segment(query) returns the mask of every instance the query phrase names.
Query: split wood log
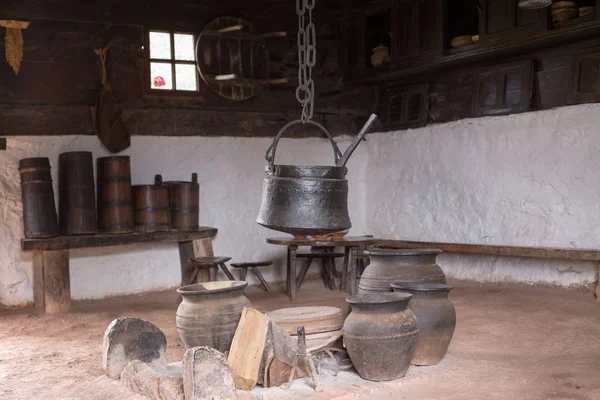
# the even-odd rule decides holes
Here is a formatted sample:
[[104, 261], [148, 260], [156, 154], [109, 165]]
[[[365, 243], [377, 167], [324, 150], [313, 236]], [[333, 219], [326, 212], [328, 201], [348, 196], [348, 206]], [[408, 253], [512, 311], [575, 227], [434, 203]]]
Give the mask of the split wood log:
[[[68, 312], [71, 306], [69, 260], [69, 250], [61, 250], [59, 251], [44, 251], [42, 256], [43, 264], [44, 304], [46, 313], [61, 313]], [[39, 270], [39, 266], [33, 268]], [[39, 259], [34, 260], [39, 262]]]
[[258, 382], [269, 329], [269, 320], [265, 315], [254, 309], [250, 308], [244, 308], [237, 328], [235, 333], [228, 357], [228, 361], [233, 373], [236, 388], [240, 390], [251, 390]]

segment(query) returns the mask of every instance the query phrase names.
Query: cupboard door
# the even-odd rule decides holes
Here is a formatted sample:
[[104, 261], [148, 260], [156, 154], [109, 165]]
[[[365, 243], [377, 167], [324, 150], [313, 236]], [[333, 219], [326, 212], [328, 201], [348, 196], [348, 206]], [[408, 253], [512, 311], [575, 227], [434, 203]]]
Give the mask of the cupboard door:
[[495, 115], [526, 111], [530, 109], [531, 103], [533, 84], [533, 60], [526, 60], [520, 62], [505, 64], [487, 68], [480, 69], [475, 72], [476, 76], [473, 95], [472, 112], [473, 116]]
[[343, 24], [343, 44], [344, 42], [342, 61], [342, 69], [345, 75], [350, 77], [359, 75], [363, 73], [366, 64], [364, 39], [365, 35], [365, 22], [363, 14], [353, 14], [344, 19]]
[[590, 102], [596, 102], [600, 101], [600, 48], [593, 48], [580, 51], [575, 54], [572, 67], [573, 75], [571, 82], [571, 87], [570, 104]]
[[430, 86], [427, 82], [426, 84], [388, 88], [385, 92], [386, 105], [383, 119], [386, 129], [393, 130], [424, 126], [426, 124], [429, 107], [429, 98]]
[[486, 34], [491, 35], [506, 32], [512, 29], [514, 25], [513, 9], [515, 6], [515, 0], [486, 0]]
[[438, 0], [418, 0], [418, 7], [417, 11], [418, 15], [418, 49], [420, 54], [430, 53], [442, 50], [443, 43], [442, 20], [442, 3]]
[[417, 9], [418, 3], [413, 0], [394, 0], [392, 8], [392, 28], [393, 32], [392, 39], [393, 55], [394, 61], [403, 60], [415, 57], [418, 53], [417, 42], [418, 38], [417, 21]]

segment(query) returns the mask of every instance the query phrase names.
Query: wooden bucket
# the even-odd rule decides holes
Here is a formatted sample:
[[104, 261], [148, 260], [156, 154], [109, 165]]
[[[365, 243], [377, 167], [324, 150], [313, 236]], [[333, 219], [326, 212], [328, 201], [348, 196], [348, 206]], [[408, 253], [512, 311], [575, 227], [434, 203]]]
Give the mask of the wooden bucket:
[[59, 156], [59, 222], [61, 234], [66, 235], [95, 234], [97, 230], [95, 189], [92, 153], [86, 151], [61, 153]]
[[24, 234], [25, 238], [45, 238], [59, 235], [59, 230], [51, 176], [49, 159], [45, 157], [29, 158], [20, 160], [19, 165], [19, 169], [21, 184], [23, 211]]
[[197, 181], [197, 173], [192, 173], [192, 182], [174, 181], [167, 182], [170, 196], [170, 206], [172, 229], [180, 231], [197, 231], [199, 228], [199, 185]]
[[139, 232], [148, 232], [169, 231], [171, 228], [171, 218], [169, 202], [169, 190], [167, 186], [162, 184], [162, 175], [155, 175], [155, 185], [136, 185], [132, 187], [133, 191], [133, 205], [135, 230]]
[[111, 156], [97, 159], [97, 202], [98, 228], [99, 232], [119, 234], [126, 233], [132, 233], [134, 229], [130, 167], [130, 160], [129, 156]]

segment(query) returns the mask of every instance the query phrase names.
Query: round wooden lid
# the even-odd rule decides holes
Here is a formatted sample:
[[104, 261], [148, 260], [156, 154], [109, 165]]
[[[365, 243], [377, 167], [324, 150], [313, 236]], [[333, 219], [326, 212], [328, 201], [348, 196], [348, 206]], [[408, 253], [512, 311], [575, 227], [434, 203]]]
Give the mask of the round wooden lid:
[[321, 306], [313, 307], [297, 307], [280, 309], [268, 312], [265, 315], [291, 335], [297, 335], [297, 327], [304, 326], [306, 334], [311, 334], [329, 332], [339, 330], [342, 328], [345, 318], [341, 309], [335, 307]]

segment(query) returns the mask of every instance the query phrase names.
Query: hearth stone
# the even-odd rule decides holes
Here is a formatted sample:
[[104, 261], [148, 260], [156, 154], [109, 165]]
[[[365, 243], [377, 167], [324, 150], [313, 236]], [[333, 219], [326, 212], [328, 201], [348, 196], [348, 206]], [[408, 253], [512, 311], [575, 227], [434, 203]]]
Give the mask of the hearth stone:
[[236, 390], [232, 372], [223, 353], [209, 347], [194, 347], [187, 350], [184, 356], [182, 368], [184, 393], [186, 400], [210, 400], [214, 399], [227, 400], [236, 400]]

